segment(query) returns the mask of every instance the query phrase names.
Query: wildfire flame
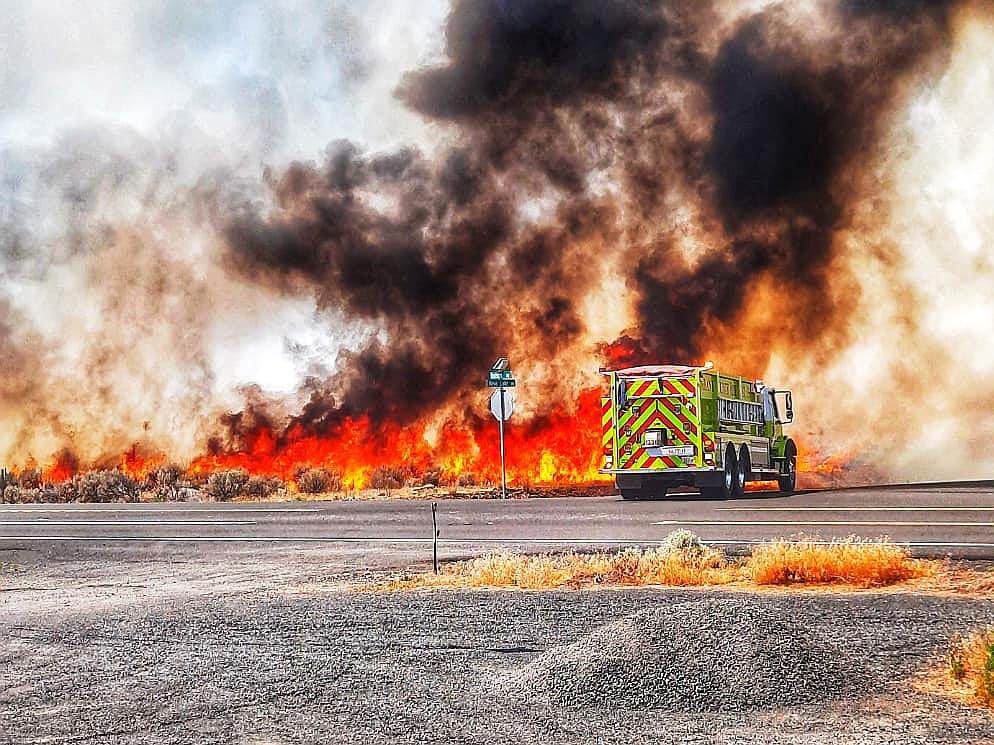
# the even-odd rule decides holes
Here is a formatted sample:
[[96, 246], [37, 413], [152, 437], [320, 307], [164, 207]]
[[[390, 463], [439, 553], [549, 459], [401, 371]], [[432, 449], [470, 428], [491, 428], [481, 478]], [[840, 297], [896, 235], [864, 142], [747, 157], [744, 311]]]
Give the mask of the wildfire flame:
[[[277, 476], [291, 482], [302, 467], [321, 467], [340, 473], [346, 488], [365, 488], [376, 468], [403, 465], [413, 476], [435, 471], [450, 481], [470, 472], [486, 483], [500, 480], [499, 442], [496, 421], [479, 419], [471, 425], [445, 424], [431, 443], [425, 424], [409, 427], [387, 424], [374, 429], [367, 418], [346, 420], [332, 437], [319, 437], [298, 426], [279, 437], [267, 427], [258, 427], [249, 434], [247, 449], [205, 455], [194, 460], [189, 469], [193, 475], [243, 467], [253, 474]], [[561, 406], [546, 415], [519, 424], [511, 422], [505, 429], [505, 453], [508, 481], [512, 484], [587, 484], [605, 480], [597, 471], [600, 464], [599, 389], [593, 388], [581, 392], [573, 412]]]
[[[203, 478], [220, 471], [243, 469], [254, 475], [278, 477], [291, 485], [303, 468], [324, 468], [341, 475], [344, 489], [367, 489], [372, 475], [378, 468], [400, 467], [415, 478], [435, 471], [443, 481], [453, 482], [464, 474], [473, 474], [481, 483], [498, 483], [501, 477], [497, 422], [478, 417], [469, 424], [445, 423], [433, 438], [424, 424], [405, 427], [389, 424], [375, 429], [367, 417], [343, 422], [332, 436], [317, 436], [298, 424], [281, 434], [266, 426], [257, 426], [245, 435], [245, 448], [205, 454], [194, 459], [187, 468], [189, 476]], [[573, 407], [559, 406], [547, 414], [517, 422], [512, 419], [504, 430], [508, 484], [519, 486], [554, 486], [591, 484], [609, 482], [611, 477], [598, 473], [602, 456], [600, 442], [600, 387], [583, 389]], [[855, 450], [824, 457], [805, 448], [801, 439], [797, 466], [803, 486], [839, 485], [847, 481], [858, 454]], [[137, 481], [145, 481], [155, 469], [169, 462], [165, 453], [146, 454], [136, 444], [111, 464]], [[82, 470], [69, 451], [59, 454], [41, 472], [44, 483], [58, 483], [72, 478]], [[749, 490], [775, 487], [775, 482], [751, 484]], [[38, 468], [31, 460], [20, 470]]]

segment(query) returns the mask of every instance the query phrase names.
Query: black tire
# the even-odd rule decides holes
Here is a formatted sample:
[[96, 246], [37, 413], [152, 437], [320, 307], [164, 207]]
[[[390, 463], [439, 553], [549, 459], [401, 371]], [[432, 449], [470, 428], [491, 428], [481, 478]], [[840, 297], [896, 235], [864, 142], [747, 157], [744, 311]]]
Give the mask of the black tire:
[[723, 476], [722, 485], [717, 487], [705, 487], [701, 489], [701, 494], [707, 498], [716, 499], [731, 499], [736, 496], [735, 487], [735, 477], [737, 466], [737, 461], [734, 447], [730, 443], [726, 449], [723, 467]]
[[642, 491], [640, 489], [620, 488], [619, 490], [623, 500], [633, 501], [642, 499], [643, 495]]
[[734, 492], [736, 497], [742, 496], [745, 490], [745, 483], [749, 480], [751, 468], [748, 447], [743, 444], [740, 449], [736, 464], [735, 475]]
[[781, 464], [780, 473], [777, 479], [780, 493], [784, 495], [790, 495], [796, 490], [796, 460], [797, 454], [795, 444], [789, 439], [785, 448], [785, 456]]

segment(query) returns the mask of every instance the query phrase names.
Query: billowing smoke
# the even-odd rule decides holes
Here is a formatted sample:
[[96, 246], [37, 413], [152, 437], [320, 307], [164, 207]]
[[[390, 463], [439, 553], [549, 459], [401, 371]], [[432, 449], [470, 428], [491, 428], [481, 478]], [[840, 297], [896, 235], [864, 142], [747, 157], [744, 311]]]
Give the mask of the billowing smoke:
[[[938, 207], [923, 213], [910, 207], [909, 183], [927, 184], [929, 165], [908, 169], [930, 147], [930, 132], [913, 120], [922, 105], [959, 120], [973, 102], [947, 80], [961, 66], [990, 76], [990, 62], [969, 50], [970, 36], [990, 32], [992, 16], [977, 3], [846, 0], [785, 4], [619, 0], [454, 0], [445, 21], [443, 55], [398, 77], [393, 95], [431, 133], [419, 143], [378, 150], [340, 139], [328, 144], [321, 159], [267, 167], [261, 185], [245, 162], [170, 181], [168, 206], [162, 189], [140, 180], [143, 210], [203, 247], [154, 270], [147, 265], [149, 240], [170, 241], [145, 229], [129, 239], [111, 221], [99, 240], [135, 249], [143, 295], [173, 321], [160, 339], [171, 369], [200, 368], [204, 379], [177, 401], [149, 398], [87, 359], [76, 375], [99, 375], [107, 395], [196, 424], [178, 438], [167, 421], [155, 421], [149, 440], [181, 456], [242, 450], [261, 426], [289, 444], [301, 434], [338, 438], [356, 420], [368, 421], [372, 432], [415, 424], [438, 429], [453, 421], [479, 430], [483, 421], [480, 386], [493, 357], [509, 353], [520, 375], [522, 413], [534, 423], [576, 403], [579, 392], [597, 384], [597, 365], [713, 359], [727, 369], [794, 387], [808, 449], [871, 461], [892, 477], [929, 475], [909, 464], [907, 454], [946, 451], [923, 432], [940, 431], [964, 444], [934, 473], [964, 475], [984, 454], [984, 437], [963, 438], [960, 422], [970, 406], [994, 397], [984, 364], [968, 377], [971, 394], [948, 408], [918, 376], [919, 364], [950, 351], [947, 341], [916, 308], [943, 306], [912, 262], [923, 255], [912, 222], [948, 220]], [[335, 339], [322, 362], [304, 350], [297, 392], [284, 398], [244, 388], [239, 413], [217, 417], [233, 400], [219, 398], [212, 376], [212, 329], [218, 318], [313, 303], [314, 324]], [[120, 333], [101, 348], [153, 385], [157, 360], [134, 358], [145, 334]], [[98, 423], [95, 436], [60, 432], [89, 460], [127, 437]], [[989, 236], [991, 207], [973, 195], [974, 211], [959, 220]], [[12, 231], [10, 257], [38, 238], [38, 225], [22, 237]], [[93, 222], [85, 219], [63, 245], [92, 239]], [[191, 295], [175, 308], [163, 303], [179, 286]], [[991, 276], [979, 256], [970, 281]], [[26, 453], [20, 439], [8, 448], [15, 458]], [[905, 412], [898, 422], [887, 413], [894, 403]], [[56, 381], [71, 381], [74, 374], [60, 369]]]

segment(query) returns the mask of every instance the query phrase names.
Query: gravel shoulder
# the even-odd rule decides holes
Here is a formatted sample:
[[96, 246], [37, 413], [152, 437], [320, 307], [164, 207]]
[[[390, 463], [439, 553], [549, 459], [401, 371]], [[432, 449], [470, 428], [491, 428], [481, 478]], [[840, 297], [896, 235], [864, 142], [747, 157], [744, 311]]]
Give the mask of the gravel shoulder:
[[551, 592], [444, 591], [391, 594], [352, 592], [346, 586], [387, 568], [385, 559], [317, 548], [287, 552], [231, 550], [208, 565], [145, 552], [85, 553], [74, 559], [46, 560], [44, 556], [0, 557], [24, 568], [0, 574], [0, 742], [193, 743], [421, 742], [554, 743], [709, 742], [730, 743], [933, 743], [994, 742], [994, 715], [924, 693], [913, 684], [929, 668], [953, 633], [994, 621], [991, 601], [894, 593], [786, 594], [654, 589]]

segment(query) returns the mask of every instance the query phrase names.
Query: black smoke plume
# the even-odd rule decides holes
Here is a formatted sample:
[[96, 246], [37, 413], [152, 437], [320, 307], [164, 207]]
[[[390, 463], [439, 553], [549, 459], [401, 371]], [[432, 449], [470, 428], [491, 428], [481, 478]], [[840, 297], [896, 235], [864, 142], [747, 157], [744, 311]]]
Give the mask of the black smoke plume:
[[[351, 143], [333, 143], [321, 165], [298, 163], [271, 181], [274, 209], [237, 213], [225, 226], [229, 266], [241, 276], [284, 292], [314, 292], [322, 305], [383, 329], [386, 337], [341, 358], [337, 376], [314, 387], [308, 407], [295, 421], [316, 433], [331, 432], [343, 416], [369, 415], [374, 422], [414, 420], [478, 387], [481, 372], [504, 349], [549, 356], [580, 342], [612, 341], [589, 340], [578, 302], [601, 285], [604, 262], [623, 275], [630, 297], [618, 299], [618, 313], [633, 299], [637, 317], [614, 362], [692, 361], [737, 317], [757, 280], [773, 277], [786, 298], [782, 331], [788, 344], [809, 344], [848, 312], [825, 297], [834, 237], [847, 218], [847, 183], [913, 83], [947, 51], [951, 2], [849, 0], [826, 5], [821, 30], [801, 29], [785, 4], [729, 21], [723, 7], [698, 0], [454, 0], [445, 28], [445, 62], [407, 73], [396, 93], [410, 108], [443, 127], [449, 142], [436, 157], [406, 148], [390, 154], [365, 153]], [[699, 246], [689, 255], [674, 214], [682, 204], [693, 204]]]

